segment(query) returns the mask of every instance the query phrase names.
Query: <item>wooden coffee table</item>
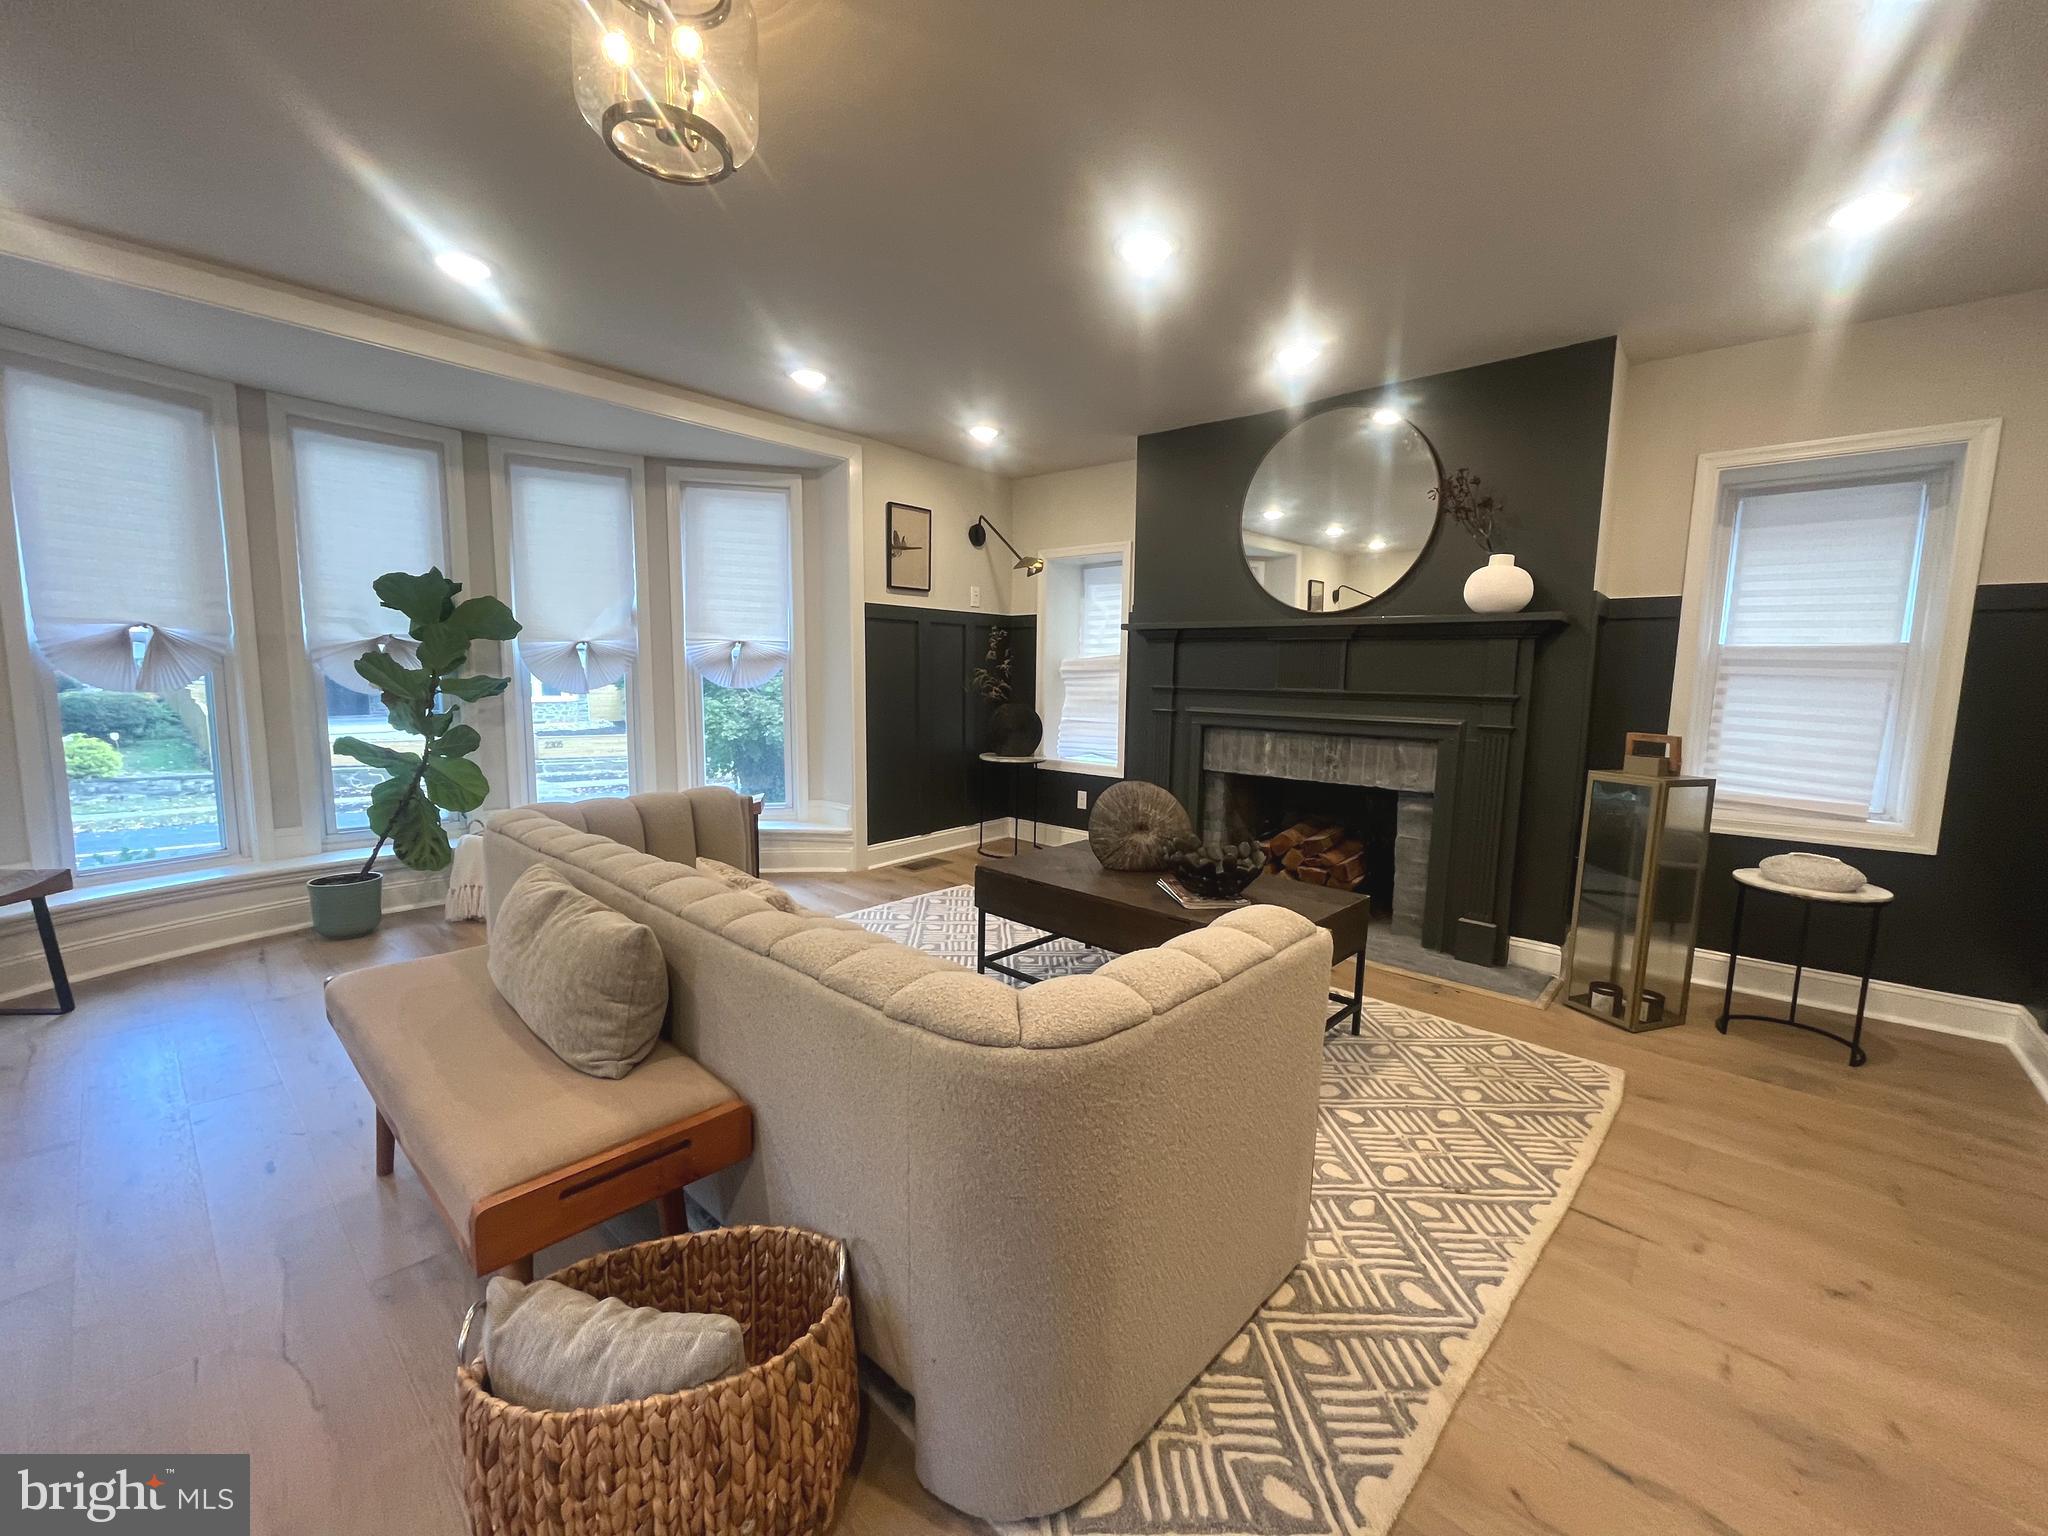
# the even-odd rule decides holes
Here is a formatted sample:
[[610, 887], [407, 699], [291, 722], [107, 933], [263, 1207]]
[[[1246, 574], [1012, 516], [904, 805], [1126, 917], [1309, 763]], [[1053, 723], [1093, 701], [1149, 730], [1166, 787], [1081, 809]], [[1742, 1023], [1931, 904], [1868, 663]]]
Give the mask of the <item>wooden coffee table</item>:
[[[1200, 929], [1232, 908], [1186, 910], [1157, 887], [1158, 873], [1105, 871], [1085, 842], [1021, 853], [998, 864], [978, 865], [974, 885], [978, 916], [977, 967], [1028, 982], [1038, 979], [1001, 962], [1051, 940], [1043, 938], [989, 953], [987, 919], [992, 915], [1117, 953], [1154, 947], [1179, 934]], [[1273, 875], [1261, 875], [1243, 893], [1250, 902], [1286, 907], [1331, 932], [1334, 963], [1353, 960], [1354, 985], [1350, 996], [1332, 990], [1330, 999], [1345, 1005], [1329, 1018], [1326, 1028], [1350, 1019], [1353, 1034], [1358, 1034], [1370, 906], [1369, 895], [1315, 886]]]
[[27, 900], [30, 904], [45, 956], [57, 1005], [53, 1008], [0, 1008], [0, 1016], [67, 1014], [74, 1010], [74, 1001], [47, 903], [47, 897], [73, 888], [73, 876], [69, 869], [29, 869], [0, 870], [0, 907]]

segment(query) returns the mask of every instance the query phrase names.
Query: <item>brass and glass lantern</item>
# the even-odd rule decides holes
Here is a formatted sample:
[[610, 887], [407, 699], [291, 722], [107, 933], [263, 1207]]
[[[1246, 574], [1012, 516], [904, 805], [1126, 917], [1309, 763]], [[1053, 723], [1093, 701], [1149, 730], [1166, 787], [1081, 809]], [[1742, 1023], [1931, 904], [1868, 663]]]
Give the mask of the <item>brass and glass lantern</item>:
[[1565, 1001], [1573, 1008], [1633, 1032], [1683, 1023], [1689, 1011], [1689, 990], [1714, 791], [1713, 779], [1684, 777], [1638, 764], [1635, 771], [1589, 773], [1582, 829], [1578, 884], [1565, 964]]
[[673, 184], [703, 185], [720, 181], [748, 162], [758, 142], [759, 72], [757, 27], [752, 0], [577, 0], [570, 6], [574, 92], [581, 116], [621, 160], [648, 175]]

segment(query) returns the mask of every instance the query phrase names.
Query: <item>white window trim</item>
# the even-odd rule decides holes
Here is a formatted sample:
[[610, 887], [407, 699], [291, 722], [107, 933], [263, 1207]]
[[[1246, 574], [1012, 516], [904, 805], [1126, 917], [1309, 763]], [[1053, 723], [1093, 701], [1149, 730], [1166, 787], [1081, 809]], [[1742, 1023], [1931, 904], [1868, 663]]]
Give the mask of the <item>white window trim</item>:
[[785, 804], [763, 808], [768, 821], [799, 822], [809, 801], [808, 773], [803, 478], [796, 472], [740, 469], [722, 465], [671, 464], [666, 471], [666, 514], [672, 646], [674, 654], [677, 761], [685, 786], [704, 785], [700, 678], [683, 660], [686, 627], [684, 553], [680, 508], [685, 487], [722, 485], [782, 489], [788, 493], [790, 513], [792, 652], [785, 674], [785, 786], [789, 799]]
[[322, 705], [325, 694], [306, 647], [299, 553], [299, 513], [290, 430], [295, 422], [372, 432], [436, 448], [442, 458], [448, 576], [468, 586], [467, 508], [461, 431], [274, 393], [267, 396], [268, 431], [286, 631], [287, 661], [292, 679], [293, 725], [305, 755], [300, 774], [302, 825], [279, 834], [281, 843], [289, 835], [292, 845], [281, 852], [298, 857], [328, 849], [367, 846], [376, 840], [366, 829], [336, 830], [327, 760], [329, 751]]
[[[117, 387], [124, 384], [188, 399], [206, 412], [214, 444], [226, 555], [232, 642], [227, 664], [214, 679], [215, 768], [222, 808], [223, 852], [79, 872], [79, 884], [134, 879], [139, 871], [166, 873], [272, 856], [267, 830], [271, 824], [269, 783], [253, 747], [267, 737], [261, 694], [255, 682], [252, 582], [236, 395], [232, 384], [0, 327], [0, 361], [70, 370]], [[54, 674], [29, 645], [24, 602], [0, 604], [14, 730], [31, 859], [36, 865], [70, 867], [75, 864]], [[0, 577], [25, 596], [25, 576], [10, 503], [0, 521]], [[10, 496], [4, 432], [0, 432], [0, 496]]]
[[[655, 726], [647, 625], [651, 606], [651, 575], [646, 522], [646, 464], [640, 457], [572, 446], [493, 436], [488, 443], [491, 518], [498, 592], [517, 615], [508, 466], [514, 460], [625, 470], [631, 486], [633, 552], [635, 567], [635, 631], [640, 653], [631, 669], [631, 715], [628, 722], [629, 792], [638, 794], [655, 786], [652, 746]], [[518, 791], [509, 804], [536, 804], [538, 793], [533, 745], [530, 678], [515, 641], [507, 650], [518, 708], [506, 708], [505, 744], [508, 786]]]
[[[1037, 766], [1043, 770], [1119, 779], [1124, 776], [1127, 722], [1129, 713], [1128, 676], [1129, 640], [1128, 622], [1133, 582], [1133, 545], [1127, 542], [1045, 549], [1038, 552], [1049, 568], [1055, 563], [1114, 557], [1121, 561], [1121, 611], [1124, 616], [1119, 645], [1119, 701], [1116, 760], [1113, 764], [1047, 758]], [[1048, 718], [1045, 705], [1048, 673], [1047, 605], [1050, 587], [1040, 577], [1036, 585], [1035, 620], [1034, 707], [1049, 731], [1057, 732], [1057, 722]]]
[[1920, 717], [1905, 726], [1920, 738], [1911, 773], [1911, 794], [1898, 822], [1852, 822], [1717, 800], [1711, 830], [1724, 835], [1758, 836], [1809, 843], [1933, 854], [1938, 848], [1956, 720], [1996, 465], [2001, 420], [1993, 418], [1703, 454], [1698, 458], [1668, 730], [1698, 742], [1705, 739], [1704, 711], [1712, 704], [1707, 672], [1729, 544], [1721, 517], [1722, 478], [1727, 472], [1856, 454], [1958, 446], [1964, 451], [1954, 494], [1953, 533], [1941, 577], [1944, 591], [1928, 608], [1932, 631], [1917, 661], [1932, 670], [1915, 692], [1923, 707]]

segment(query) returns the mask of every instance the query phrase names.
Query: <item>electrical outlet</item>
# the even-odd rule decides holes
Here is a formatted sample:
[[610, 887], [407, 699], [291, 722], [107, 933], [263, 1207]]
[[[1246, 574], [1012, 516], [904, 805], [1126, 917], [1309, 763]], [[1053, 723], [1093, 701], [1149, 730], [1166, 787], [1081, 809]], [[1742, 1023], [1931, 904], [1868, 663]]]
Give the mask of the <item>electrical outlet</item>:
[[1077, 789], [1075, 793], [1077, 810], [1088, 810], [1088, 792], [1084, 789]]
[[977, 585], [970, 585], [970, 609], [981, 609], [981, 587]]

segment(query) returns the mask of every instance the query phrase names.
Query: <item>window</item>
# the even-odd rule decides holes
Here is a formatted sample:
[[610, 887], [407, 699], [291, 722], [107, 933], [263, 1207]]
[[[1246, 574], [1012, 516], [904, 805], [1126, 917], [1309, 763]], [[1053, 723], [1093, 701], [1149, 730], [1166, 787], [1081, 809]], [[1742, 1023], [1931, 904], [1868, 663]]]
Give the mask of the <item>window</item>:
[[635, 539], [638, 461], [601, 461], [504, 451], [494, 445], [505, 503], [504, 529], [510, 552], [512, 601], [524, 627], [517, 646], [526, 705], [531, 797], [542, 801], [621, 796], [631, 793], [632, 680], [637, 654]]
[[800, 711], [791, 681], [795, 644], [794, 610], [796, 493], [794, 484], [762, 476], [759, 483], [703, 483], [678, 481], [684, 654], [686, 669], [685, 731], [696, 782], [726, 785], [787, 813], [796, 804], [794, 743]]
[[1687, 735], [1692, 768], [1717, 779], [1715, 830], [1934, 851], [1963, 653], [1976, 580], [1995, 426], [1857, 440], [1861, 450], [1839, 443], [1704, 458], [1684, 614], [1672, 729]]
[[348, 735], [407, 749], [417, 743], [391, 726], [377, 695], [363, 683], [353, 664], [372, 646], [413, 665], [417, 654], [401, 616], [381, 605], [372, 587], [376, 578], [389, 571], [437, 568], [462, 576], [451, 554], [449, 507], [460, 503], [450, 484], [460, 458], [457, 435], [413, 436], [390, 425], [323, 407], [280, 403], [297, 535], [299, 579], [305, 641], [319, 700], [317, 751], [330, 835], [353, 841], [367, 835], [369, 794], [383, 774], [333, 752], [332, 741]]
[[1123, 626], [1127, 610], [1126, 553], [1121, 547], [1047, 552], [1040, 594], [1040, 713], [1049, 721], [1054, 759], [1059, 764], [1116, 773], [1120, 772], [1125, 654]]
[[214, 401], [102, 375], [8, 361], [0, 377], [0, 419], [4, 419], [8, 483], [27, 611], [27, 636], [49, 668], [62, 757], [51, 765], [68, 809], [57, 843], [61, 856], [82, 872], [210, 858], [234, 851], [229, 776], [221, 772], [220, 702], [225, 699], [234, 634]]

